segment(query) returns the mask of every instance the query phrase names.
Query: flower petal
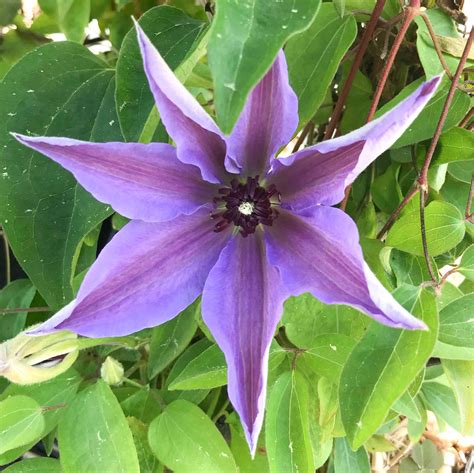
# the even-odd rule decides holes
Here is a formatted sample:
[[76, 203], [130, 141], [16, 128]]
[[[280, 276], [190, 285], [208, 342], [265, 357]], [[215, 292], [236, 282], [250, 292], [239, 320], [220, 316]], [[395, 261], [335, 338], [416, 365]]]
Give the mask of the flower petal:
[[249, 176], [264, 175], [268, 169], [270, 160], [280, 147], [288, 143], [292, 137], [298, 125], [298, 103], [297, 98], [289, 83], [287, 63], [283, 51], [281, 50], [271, 68], [252, 91], [232, 133], [227, 139], [229, 157], [241, 167], [245, 175]]
[[165, 223], [148, 223], [134, 220], [125, 226], [104, 249], [85, 277], [75, 302], [69, 305], [33, 332], [39, 333], [56, 329], [65, 329], [90, 337], [121, 336], [149, 327], [158, 325], [174, 317], [194, 301], [202, 291], [206, 279], [229, 237], [229, 232], [214, 233], [213, 228], [214, 222], [210, 219], [208, 209], [202, 209], [189, 216], [182, 216]]
[[304, 149], [287, 158], [274, 160], [272, 174], [269, 180], [274, 183], [282, 195], [285, 206], [293, 210], [298, 211], [316, 204], [335, 205], [344, 198], [344, 189], [381, 154], [392, 146], [411, 124], [434, 94], [441, 79], [440, 77], [435, 77], [421, 86], [412, 94], [384, 115], [361, 128], [341, 137], [314, 145]]
[[23, 144], [51, 158], [73, 174], [81, 185], [100, 201], [110, 204], [116, 211], [129, 218], [155, 222], [170, 220], [181, 214], [190, 214], [203, 205], [209, 203], [215, 193], [214, 186], [202, 180], [198, 169], [194, 166], [181, 163], [176, 157], [175, 149], [170, 145], [159, 143], [148, 144], [120, 143], [92, 143], [65, 138], [47, 137], [33, 137], [15, 134], [15, 138]]
[[185, 163], [194, 164], [200, 168], [203, 178], [216, 184], [225, 178], [225, 165], [226, 145], [219, 128], [188, 90], [179, 81], [143, 31], [137, 22], [135, 22], [136, 29], [145, 72], [162, 120], [169, 134], [175, 142], [178, 150], [178, 158]]
[[262, 426], [266, 393], [269, 347], [282, 312], [285, 294], [281, 285], [278, 271], [268, 263], [262, 234], [258, 232], [244, 239], [239, 235], [233, 238], [222, 252], [217, 263], [211, 271], [205, 285], [202, 300], [202, 308], [203, 318], [225, 355], [228, 367], [228, 391], [229, 397], [241, 420], [252, 454], [255, 452], [258, 436]]
[[400, 305], [375, 277], [364, 261], [356, 225], [349, 216], [339, 209], [322, 206], [315, 206], [303, 216], [297, 216], [283, 210], [272, 227], [266, 227], [269, 261], [280, 269], [284, 284], [293, 295], [309, 292], [324, 303], [346, 304], [357, 308], [383, 324], [395, 327], [410, 329], [426, 329], [424, 323], [411, 315]]

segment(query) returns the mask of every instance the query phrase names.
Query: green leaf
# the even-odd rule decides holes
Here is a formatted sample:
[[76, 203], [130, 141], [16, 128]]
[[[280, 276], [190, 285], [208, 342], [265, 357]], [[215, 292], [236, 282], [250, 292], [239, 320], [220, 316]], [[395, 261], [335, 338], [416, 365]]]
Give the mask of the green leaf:
[[354, 16], [341, 17], [331, 3], [323, 3], [310, 27], [303, 32], [292, 37], [288, 42], [285, 48], [285, 53], [288, 64], [290, 83], [298, 98], [298, 110], [300, 123], [304, 123], [312, 117], [322, 103], [339, 66], [341, 60], [355, 39], [357, 32], [357, 25]]
[[[443, 66], [440, 62], [432, 40], [429, 34], [427, 26], [421, 17], [416, 17], [415, 22], [417, 26], [417, 36], [416, 47], [424, 70], [428, 78], [430, 78], [444, 72]], [[446, 37], [459, 38], [459, 33], [457, 32], [456, 25], [452, 18], [440, 9], [430, 8], [425, 12], [430, 20], [434, 30], [437, 35], [441, 35]], [[443, 54], [445, 61], [453, 74], [456, 69], [460, 60], [448, 54]]]
[[44, 422], [44, 427], [43, 436], [51, 432], [56, 426], [62, 416], [64, 415], [65, 409], [74, 398], [80, 383], [81, 379], [73, 369], [68, 371], [52, 379], [45, 382], [32, 385], [9, 385], [5, 391], [1, 394], [0, 399], [4, 399], [8, 396], [28, 396], [35, 400], [38, 404], [47, 409], [43, 412]]
[[265, 426], [266, 444], [271, 473], [308, 472], [314, 471], [314, 462], [310, 436], [309, 415], [309, 389], [306, 379], [296, 371], [283, 373], [278, 379], [271, 390], [268, 401]]
[[0, 455], [10, 450], [40, 439], [44, 428], [44, 419], [42, 414], [40, 405], [30, 397], [20, 395], [16, 396], [12, 396], [0, 402]]
[[5, 473], [62, 473], [61, 465], [59, 460], [51, 458], [43, 458], [39, 457], [37, 458], [31, 458], [23, 460], [14, 464], [2, 471]]
[[448, 170], [449, 174], [459, 181], [470, 184], [472, 177], [474, 173], [474, 161], [467, 161], [462, 162], [453, 162], [448, 165]]
[[65, 35], [67, 39], [81, 44], [85, 36], [85, 29], [89, 22], [91, 5], [90, 4], [91, 0], [39, 0], [39, 3], [44, 12], [57, 20], [61, 30]]
[[434, 412], [438, 416], [457, 431], [461, 431], [461, 420], [459, 408], [453, 392], [451, 388], [440, 383], [436, 382], [425, 382], [422, 387], [422, 393], [428, 404], [428, 408]]
[[[346, 10], [351, 11], [351, 10], [372, 12], [376, 3], [376, 0], [345, 0]], [[398, 0], [387, 0], [385, 4], [382, 15], [383, 18], [391, 18], [397, 14], [400, 10], [400, 5]], [[366, 15], [362, 18], [366, 19]]]
[[375, 204], [379, 209], [388, 214], [392, 213], [401, 201], [403, 197], [398, 181], [400, 166], [391, 164], [384, 173], [375, 178], [371, 186], [371, 192]]
[[187, 401], [180, 400], [172, 403], [151, 423], [149, 430], [149, 442], [153, 451], [159, 460], [176, 473], [206, 473], [215, 471], [221, 473], [236, 473], [236, 466], [231, 452], [223, 437], [212, 422], [200, 408]]
[[250, 90], [262, 78], [273, 62], [279, 50], [294, 34], [304, 30], [311, 25], [322, 0], [296, 0], [289, 2], [274, 0], [244, 0], [237, 2], [233, 0], [219, 0], [209, 43], [209, 62], [214, 80], [215, 92], [215, 103], [219, 125], [224, 133], [230, 133], [244, 105]]
[[5, 26], [11, 24], [18, 11], [21, 7], [21, 0], [3, 0], [0, 4], [0, 26]]
[[175, 318], [153, 329], [150, 345], [150, 351], [148, 367], [148, 375], [150, 379], [153, 378], [171, 363], [177, 356], [181, 354], [188, 345], [197, 329], [196, 314], [200, 309], [199, 299], [197, 300]]
[[[27, 53], [33, 49], [45, 43], [45, 41], [41, 37], [25, 34], [15, 29], [12, 29], [2, 36], [2, 40], [0, 46], [0, 79], [2, 79], [9, 69]], [[2, 3], [0, 3], [0, 10], [2, 7]]]
[[433, 473], [442, 469], [444, 462], [443, 455], [436, 446], [431, 441], [427, 440], [420, 444], [414, 445], [410, 457], [404, 459], [400, 464], [400, 473]]
[[76, 253], [84, 237], [112, 212], [110, 208], [94, 200], [91, 195], [78, 185], [73, 176], [51, 160], [21, 145], [10, 135], [10, 131], [51, 136], [64, 136], [93, 141], [119, 141], [118, 119], [111, 121], [110, 100], [113, 90], [112, 84], [113, 72], [99, 59], [83, 47], [72, 43], [63, 42], [48, 44], [32, 52], [15, 65], [0, 84], [0, 166], [2, 170], [0, 181], [0, 217], [16, 258], [46, 301], [52, 308], [59, 308], [73, 297], [71, 281], [74, 274]]
[[157, 473], [157, 468], [159, 464], [152, 451], [148, 441], [148, 426], [144, 423], [134, 417], [128, 417], [127, 421], [132, 434], [137, 453], [140, 469], [140, 473]]
[[424, 290], [408, 286], [401, 286], [392, 295], [408, 310], [427, 324], [429, 331], [413, 331], [390, 328], [373, 321], [366, 333], [350, 354], [341, 375], [339, 394], [342, 421], [349, 441], [356, 450], [373, 434], [383, 422], [395, 400], [403, 394], [430, 356], [437, 338], [438, 326], [436, 304], [433, 296]]
[[238, 468], [239, 473], [270, 473], [268, 458], [265, 448], [264, 435], [259, 435], [258, 443], [254, 458], [252, 459], [241, 423], [236, 413], [234, 412], [227, 417], [226, 421], [229, 425], [231, 434], [231, 439], [230, 446]]
[[344, 17], [345, 9], [345, 0], [333, 0], [333, 2], [334, 6], [338, 13], [341, 18]]
[[470, 245], [464, 252], [461, 258], [459, 268], [459, 272], [463, 275], [470, 280], [474, 280], [474, 245]]
[[419, 422], [421, 421], [421, 417], [419, 411], [415, 402], [413, 398], [407, 390], [397, 401], [393, 404], [392, 409], [401, 414], [405, 416], [409, 419]]
[[367, 452], [364, 447], [360, 447], [357, 451], [352, 451], [347, 439], [344, 437], [335, 439], [334, 464], [334, 473], [370, 473], [371, 471]]
[[439, 165], [449, 163], [474, 160], [474, 132], [461, 128], [454, 128], [441, 136], [433, 162], [434, 165]]
[[133, 394], [122, 401], [121, 402], [121, 406], [126, 416], [131, 416], [142, 422], [147, 423], [151, 422], [161, 411], [161, 407], [158, 401], [159, 397], [157, 394], [156, 390], [153, 390], [148, 387], [144, 387], [139, 389]]
[[[0, 290], [0, 308], [29, 308], [35, 294], [36, 290], [32, 285], [30, 281], [26, 279], [19, 279], [11, 283]], [[27, 312], [22, 312], [3, 314], [0, 311], [0, 343], [15, 336], [23, 329], [26, 321]]]
[[356, 344], [357, 340], [342, 334], [327, 334], [316, 337], [311, 348], [306, 350], [302, 355], [310, 368], [320, 376], [324, 376], [336, 382], [338, 381], [343, 367], [350, 353]]
[[[140, 141], [144, 142], [157, 141], [155, 131], [159, 121], [154, 100], [145, 75], [135, 32], [133, 28], [124, 38], [117, 63], [117, 78], [116, 97], [117, 109], [123, 134], [127, 141]], [[142, 28], [168, 64], [183, 82], [188, 77], [197, 61], [204, 53], [205, 44], [199, 46], [199, 40], [206, 26], [204, 22], [191, 18], [178, 9], [167, 6], [160, 6], [151, 9], [141, 16], [139, 22]], [[197, 54], [191, 54], [186, 68], [176, 70], [193, 49]]]
[[[474, 325], [472, 322], [472, 309], [474, 305], [474, 292], [463, 296], [446, 305], [440, 312], [439, 342], [436, 348], [437, 356], [442, 356], [443, 358], [458, 359], [470, 359], [474, 360]], [[447, 353], [440, 352], [440, 348], [446, 346]], [[451, 354], [447, 349], [451, 347]]]
[[133, 442], [133, 438], [124, 415], [117, 400], [109, 387], [100, 379], [96, 384], [89, 387], [79, 393], [69, 407], [59, 425], [58, 434], [58, 441], [61, 446], [61, 463], [65, 473], [100, 473], [110, 470], [112, 464], [115, 473], [140, 473], [136, 449]]
[[[439, 88], [436, 94], [424, 108], [418, 117], [403, 135], [393, 146], [393, 148], [398, 148], [417, 143], [424, 140], [429, 139], [433, 136], [441, 114], [450, 86], [450, 82], [446, 80]], [[458, 124], [466, 114], [470, 106], [470, 100], [468, 95], [456, 89], [443, 129], [446, 132]], [[377, 112], [376, 117], [380, 116], [392, 108], [420, 86], [423, 80], [417, 80], [406, 87], [393, 99], [385, 105]]]
[[290, 341], [300, 348], [311, 348], [319, 335], [326, 334], [340, 333], [355, 339], [359, 339], [363, 334], [370, 320], [360, 312], [350, 307], [341, 305], [327, 305], [319, 301], [311, 295], [306, 293], [296, 297], [292, 297], [287, 300], [284, 305], [284, 311], [282, 322], [285, 327], [286, 333]]
[[[430, 280], [429, 272], [425, 261], [423, 257], [415, 256], [406, 253], [395, 249], [390, 252], [390, 265], [394, 272], [397, 280], [397, 285], [399, 286], [405, 283], [414, 286], [418, 286], [424, 282]], [[436, 270], [436, 264], [433, 260], [432, 263], [435, 270]]]
[[410, 439], [412, 443], [417, 443], [420, 439], [425, 430], [428, 421], [427, 414], [425, 407], [419, 396], [417, 396], [414, 400], [420, 414], [421, 420], [417, 421], [413, 419], [408, 418], [408, 434]]
[[[436, 256], [446, 252], [453, 248], [463, 240], [465, 232], [465, 228], [464, 219], [460, 211], [453, 205], [445, 202], [437, 201], [432, 201], [425, 209], [425, 222], [427, 245], [431, 256]], [[387, 235], [386, 244], [411, 254], [423, 256], [423, 249], [421, 237], [419, 209], [414, 209], [403, 214], [396, 222]]]
[[445, 372], [452, 387], [458, 404], [461, 417], [461, 433], [467, 436], [474, 434], [474, 388], [473, 384], [474, 376], [474, 361], [448, 360], [442, 360], [442, 365]]
[[[187, 349], [175, 364], [167, 379], [167, 389], [172, 390], [196, 390], [211, 389], [225, 385], [227, 382], [227, 367], [224, 355], [218, 346], [206, 340], [202, 340]], [[276, 369], [286, 356], [286, 352], [275, 342], [270, 346], [269, 363], [269, 370]]]
[[227, 381], [227, 369], [224, 355], [218, 346], [213, 344], [202, 352], [196, 357], [190, 361], [188, 365], [168, 385], [168, 389], [173, 390], [178, 389], [182, 390], [199, 389], [210, 389], [225, 385]]

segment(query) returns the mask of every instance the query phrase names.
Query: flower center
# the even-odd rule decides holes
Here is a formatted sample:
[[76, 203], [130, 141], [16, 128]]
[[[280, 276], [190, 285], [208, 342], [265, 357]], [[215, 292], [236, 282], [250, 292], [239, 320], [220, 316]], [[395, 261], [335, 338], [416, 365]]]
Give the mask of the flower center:
[[253, 211], [254, 207], [254, 206], [253, 202], [242, 202], [244, 203], [240, 204], [238, 208], [239, 212], [245, 215], [251, 215]]
[[240, 228], [241, 235], [245, 237], [255, 232], [258, 224], [271, 225], [278, 215], [278, 211], [274, 207], [280, 205], [280, 195], [276, 188], [273, 184], [266, 188], [259, 184], [259, 176], [247, 178], [247, 182], [241, 182], [236, 179], [231, 180], [230, 186], [218, 189], [219, 195], [214, 198], [215, 210], [210, 216], [217, 221], [213, 231], [220, 232], [232, 224]]

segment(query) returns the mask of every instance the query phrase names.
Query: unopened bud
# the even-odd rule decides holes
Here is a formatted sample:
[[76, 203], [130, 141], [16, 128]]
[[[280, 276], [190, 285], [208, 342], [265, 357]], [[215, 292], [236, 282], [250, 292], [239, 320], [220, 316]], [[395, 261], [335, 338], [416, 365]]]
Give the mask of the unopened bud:
[[101, 367], [101, 378], [109, 385], [117, 385], [121, 384], [123, 379], [124, 373], [124, 369], [121, 363], [112, 357], [108, 356], [104, 362]]
[[22, 332], [15, 337], [0, 344], [0, 375], [17, 384], [31, 384], [43, 382], [55, 377], [69, 369], [78, 357], [77, 335], [68, 331], [60, 331], [49, 334], [34, 336]]

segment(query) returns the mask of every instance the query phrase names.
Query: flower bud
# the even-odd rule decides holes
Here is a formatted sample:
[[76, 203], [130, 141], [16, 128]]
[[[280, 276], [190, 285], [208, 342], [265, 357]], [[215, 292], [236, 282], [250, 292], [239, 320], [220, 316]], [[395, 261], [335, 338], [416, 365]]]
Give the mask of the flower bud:
[[123, 379], [124, 373], [124, 369], [121, 363], [109, 355], [104, 362], [101, 367], [101, 378], [109, 385], [117, 385], [121, 384]]
[[34, 384], [49, 380], [68, 370], [78, 357], [77, 335], [68, 331], [59, 331], [50, 334], [34, 336], [22, 332], [15, 337], [0, 344], [0, 375], [17, 384]]

